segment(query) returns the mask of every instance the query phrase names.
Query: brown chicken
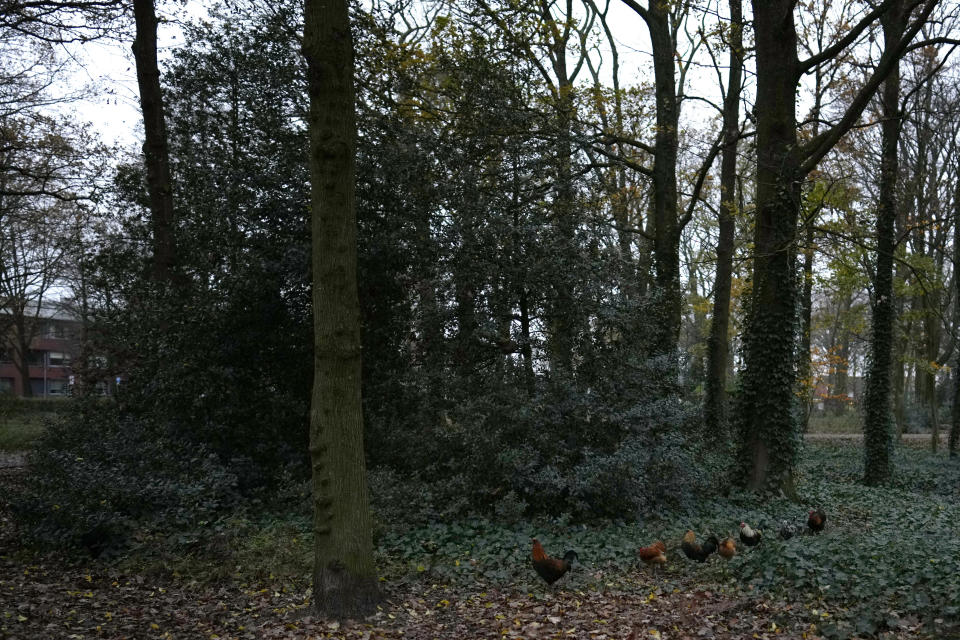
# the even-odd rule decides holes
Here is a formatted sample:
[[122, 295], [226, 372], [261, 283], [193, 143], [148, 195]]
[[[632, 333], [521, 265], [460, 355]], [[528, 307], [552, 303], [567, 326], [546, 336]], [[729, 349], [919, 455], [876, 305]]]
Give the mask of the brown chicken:
[[718, 554], [727, 560], [729, 560], [737, 554], [737, 548], [736, 541], [731, 537], [727, 537], [719, 543]]
[[636, 552], [638, 557], [648, 566], [654, 568], [658, 565], [665, 565], [667, 561], [665, 553], [666, 547], [663, 541], [658, 540], [649, 546], [638, 548]]
[[571, 567], [574, 561], [578, 559], [577, 553], [571, 550], [566, 552], [562, 559], [553, 558], [547, 554], [538, 539], [533, 539], [532, 558], [532, 563], [534, 568], [540, 577], [549, 584], [552, 584], [562, 577]]
[[809, 511], [808, 524], [809, 529], [814, 533], [819, 533], [825, 528], [826, 515], [822, 510], [818, 509]]

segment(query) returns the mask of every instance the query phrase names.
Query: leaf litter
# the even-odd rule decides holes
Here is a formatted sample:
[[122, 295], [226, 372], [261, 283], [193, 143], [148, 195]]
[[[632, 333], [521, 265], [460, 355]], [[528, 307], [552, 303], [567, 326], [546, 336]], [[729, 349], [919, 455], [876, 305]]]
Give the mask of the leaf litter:
[[[698, 640], [799, 638], [818, 639], [810, 612], [790, 604], [689, 586], [662, 592], [654, 579], [640, 578], [633, 587], [592, 590], [498, 588], [482, 591], [416, 581], [385, 586], [384, 600], [368, 619], [340, 623], [311, 615], [309, 588], [279, 583], [198, 584], [175, 578], [154, 578], [120, 573], [108, 567], [71, 566], [53, 557], [27, 564], [8, 554], [0, 558], [0, 637], [14, 639], [51, 638], [183, 638], [228, 639], [279, 638], [390, 639], [557, 638], [657, 640]], [[911, 637], [906, 631], [896, 637]]]

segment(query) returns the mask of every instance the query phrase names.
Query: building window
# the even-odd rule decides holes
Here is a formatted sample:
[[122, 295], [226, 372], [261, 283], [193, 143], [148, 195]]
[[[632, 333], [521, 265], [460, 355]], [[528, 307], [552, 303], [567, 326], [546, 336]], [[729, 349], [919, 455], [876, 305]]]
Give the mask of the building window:
[[29, 350], [28, 355], [28, 366], [43, 366], [44, 362], [44, 352], [36, 350]]
[[13, 378], [7, 377], [0, 377], [0, 394], [13, 394], [14, 390], [14, 382]]
[[45, 338], [61, 339], [65, 339], [65, 328], [63, 324], [55, 322], [50, 322], [45, 325], [43, 334]]
[[52, 351], [48, 353], [48, 362], [49, 366], [66, 366], [70, 364], [71, 360], [70, 354], [62, 352], [54, 352]]
[[47, 390], [47, 394], [53, 396], [62, 396], [67, 394], [67, 380], [48, 380]]

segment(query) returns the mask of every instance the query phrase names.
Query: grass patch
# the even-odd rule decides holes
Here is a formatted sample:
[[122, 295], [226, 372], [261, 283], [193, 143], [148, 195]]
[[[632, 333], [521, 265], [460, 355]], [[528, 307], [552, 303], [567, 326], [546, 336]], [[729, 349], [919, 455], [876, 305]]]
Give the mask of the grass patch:
[[862, 419], [859, 413], [855, 411], [851, 411], [843, 415], [836, 415], [825, 413], [813, 413], [809, 419], [809, 432], [814, 433], [847, 434], [852, 433], [862, 433]]
[[21, 412], [10, 414], [0, 411], [0, 451], [18, 451], [31, 448], [43, 433], [49, 420], [55, 419], [58, 414], [46, 412]]
[[7, 394], [0, 394], [0, 451], [19, 451], [31, 448], [44, 432], [48, 423], [58, 417], [62, 411], [66, 409], [70, 400], [66, 399], [27, 399], [14, 397]]

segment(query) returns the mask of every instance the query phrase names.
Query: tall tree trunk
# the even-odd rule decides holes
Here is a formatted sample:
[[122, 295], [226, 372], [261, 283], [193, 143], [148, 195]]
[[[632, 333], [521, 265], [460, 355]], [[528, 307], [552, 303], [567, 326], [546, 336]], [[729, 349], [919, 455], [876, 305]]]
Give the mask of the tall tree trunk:
[[847, 327], [847, 318], [853, 301], [852, 296], [848, 294], [841, 300], [835, 327], [835, 347], [832, 351], [831, 355], [833, 359], [833, 404], [832, 411], [835, 416], [844, 416], [849, 408], [850, 399], [849, 395], [850, 353], [851, 332]]
[[133, 0], [136, 34], [132, 47], [136, 66], [141, 108], [144, 120], [145, 138], [143, 149], [145, 160], [153, 236], [153, 277], [158, 282], [174, 282], [177, 265], [176, 245], [174, 236], [175, 212], [163, 102], [157, 56], [157, 19], [153, 0]]
[[[795, 238], [803, 179], [854, 124], [937, 5], [937, 0], [926, 0], [902, 38], [893, 46], [885, 49], [875, 70], [856, 94], [837, 123], [801, 147], [797, 141], [796, 88], [802, 74], [840, 50], [831, 48], [800, 63], [797, 56], [797, 38], [793, 11], [796, 0], [753, 0], [757, 61], [757, 209], [755, 225], [754, 268], [749, 314], [744, 334], [744, 365], [739, 406], [742, 477], [743, 484], [752, 490], [768, 486], [795, 495], [793, 472], [801, 442], [793, 410], [795, 381], [793, 341], [796, 317]], [[850, 44], [891, 7], [893, 2], [876, 7], [844, 36]]]
[[[547, 346], [551, 368], [566, 375], [572, 374], [575, 353], [578, 349], [578, 336], [583, 329], [575, 289], [579, 267], [577, 258], [576, 233], [577, 225], [573, 171], [573, 142], [572, 129], [575, 117], [574, 81], [567, 63], [570, 29], [550, 29], [550, 59], [556, 82], [556, 134], [555, 149], [556, 193], [553, 210], [555, 222], [551, 231], [554, 235], [555, 247], [563, 256], [571, 256], [575, 269], [553, 271], [553, 290], [549, 299], [547, 315], [549, 334]], [[539, 9], [546, 25], [552, 23], [551, 2], [541, 0]]]
[[14, 334], [14, 360], [21, 380], [22, 396], [26, 398], [33, 398], [34, 394], [29, 373], [30, 365], [30, 346], [35, 332], [27, 325], [24, 308], [20, 307], [13, 323], [12, 330]]
[[735, 227], [735, 206], [737, 157], [737, 145], [739, 134], [739, 106], [742, 83], [743, 51], [742, 38], [743, 17], [741, 0], [729, 0], [731, 19], [730, 27], [728, 84], [723, 113], [724, 145], [721, 157], [720, 187], [721, 197], [718, 218], [719, 234], [717, 248], [717, 261], [713, 313], [708, 341], [706, 392], [704, 413], [707, 432], [727, 435], [728, 430], [728, 415], [726, 385], [726, 375], [729, 357], [729, 326]]
[[[565, 77], [565, 65], [558, 64], [557, 74], [560, 79], [558, 90], [558, 138], [556, 144], [557, 182], [556, 199], [554, 205], [556, 248], [565, 256], [576, 256], [576, 225], [574, 201], [571, 130], [573, 119], [573, 87]], [[551, 367], [558, 371], [568, 374], [572, 372], [575, 353], [577, 349], [577, 336], [580, 330], [580, 316], [574, 290], [575, 270], [561, 270], [553, 271], [554, 283], [554, 293], [551, 297], [549, 308], [549, 320], [550, 328], [548, 346]], [[561, 59], [565, 56], [557, 53]]]
[[794, 418], [794, 330], [796, 313], [796, 279], [794, 275], [794, 243], [800, 203], [800, 157], [797, 143], [795, 93], [798, 74], [797, 41], [791, 0], [753, 0], [757, 58], [757, 209], [754, 238], [755, 254], [749, 314], [744, 336], [744, 366], [739, 404], [741, 459], [744, 471], [743, 483], [752, 490], [771, 485], [793, 492], [792, 472], [799, 449], [799, 437]]
[[647, 14], [654, 66], [657, 126], [654, 147], [653, 188], [654, 254], [654, 275], [662, 318], [659, 330], [658, 353], [670, 354], [676, 351], [680, 333], [682, 297], [680, 283], [679, 251], [680, 231], [678, 212], [677, 166], [679, 109], [676, 93], [675, 74], [676, 47], [671, 34], [668, 3], [651, 0]]
[[308, 0], [305, 5], [303, 50], [308, 67], [311, 191], [313, 218], [313, 302], [315, 345], [315, 375], [311, 410], [310, 449], [313, 474], [314, 536], [313, 608], [316, 612], [339, 618], [361, 616], [372, 611], [379, 597], [373, 550], [364, 456], [361, 388], [360, 318], [357, 287], [357, 232], [355, 212], [355, 159], [356, 137], [353, 49], [347, 0]]
[[802, 392], [801, 399], [802, 403], [799, 430], [804, 433], [808, 430], [810, 414], [812, 407], [815, 388], [812, 378], [811, 356], [812, 294], [813, 286], [814, 244], [813, 223], [804, 224], [804, 237], [801, 298], [800, 329], [800, 334], [798, 350], [798, 376]]
[[[950, 458], [957, 458], [958, 441], [960, 441], [960, 364], [954, 370], [954, 392], [948, 449]], [[953, 254], [954, 270], [960, 265], [960, 179], [957, 179], [954, 197], [954, 225]], [[960, 277], [955, 272], [954, 279], [954, 312], [955, 316], [954, 331], [960, 330]], [[957, 358], [959, 364], [960, 362], [960, 354]]]
[[[882, 107], [880, 180], [878, 209], [876, 222], [877, 250], [874, 286], [875, 300], [873, 315], [869, 368], [864, 398], [864, 437], [865, 453], [864, 482], [870, 485], [877, 485], [889, 480], [892, 472], [892, 460], [894, 423], [890, 400], [893, 395], [893, 353], [896, 310], [893, 294], [893, 260], [896, 240], [895, 227], [897, 216], [897, 183], [899, 168], [898, 150], [901, 122], [899, 109], [900, 91], [899, 63], [885, 82], [881, 93]], [[888, 48], [901, 38], [907, 25], [903, 0], [882, 19], [885, 44]]]
[[650, 35], [654, 70], [656, 111], [656, 130], [654, 150], [652, 214], [653, 238], [653, 279], [659, 312], [655, 349], [659, 354], [674, 354], [678, 346], [681, 320], [682, 294], [680, 284], [680, 270], [679, 251], [681, 227], [679, 218], [677, 176], [679, 106], [675, 75], [676, 45], [671, 26], [671, 3], [650, 0], [647, 7], [640, 6], [635, 0], [622, 0], [644, 20]]

